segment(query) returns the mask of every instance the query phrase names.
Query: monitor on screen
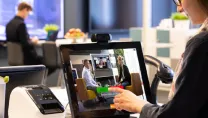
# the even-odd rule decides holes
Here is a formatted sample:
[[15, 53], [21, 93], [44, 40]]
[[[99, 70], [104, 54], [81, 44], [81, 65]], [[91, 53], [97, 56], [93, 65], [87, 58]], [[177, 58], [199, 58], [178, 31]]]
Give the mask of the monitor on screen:
[[[100, 117], [104, 118], [109, 117], [120, 117], [125, 118], [132, 113], [124, 111], [118, 111], [115, 109], [113, 100], [115, 95], [118, 93], [109, 92], [108, 89], [110, 87], [118, 87], [124, 89], [130, 90], [135, 94], [142, 99], [147, 100], [151, 102], [151, 95], [144, 60], [142, 52], [141, 45], [139, 42], [112, 42], [105, 45], [100, 45], [96, 43], [85, 44], [81, 44], [63, 45], [61, 46], [63, 62], [67, 66], [64, 66], [65, 74], [65, 79], [66, 87], [71, 107], [72, 118], [78, 118], [83, 117], [96, 118]], [[82, 60], [90, 58], [91, 54], [92, 56], [95, 51], [100, 50], [100, 55], [105, 55], [108, 53], [111, 57], [109, 58], [114, 58], [117, 60], [118, 55], [123, 57], [123, 61], [125, 61], [125, 67], [128, 68], [131, 77], [127, 78], [131, 80], [131, 84], [127, 87], [122, 86], [117, 84], [122, 81], [117, 79], [116, 80], [116, 76], [123, 76], [119, 74], [120, 68], [119, 63], [113, 70], [113, 76], [105, 71], [107, 70], [99, 70], [100, 74], [104, 74], [105, 72], [105, 77], [101, 77], [102, 81], [100, 81], [101, 85], [100, 85], [93, 91], [88, 88], [89, 84], [84, 77], [75, 81], [74, 81], [72, 76], [73, 72], [71, 67], [70, 69], [70, 64], [78, 63], [77, 60]], [[106, 101], [101, 101], [97, 100], [97, 96], [96, 96], [95, 92], [101, 95]], [[92, 53], [83, 55], [82, 51], [87, 51]], [[109, 80], [113, 80], [114, 82], [107, 85], [104, 83], [108, 83]], [[81, 71], [86, 71], [87, 65], [85, 69], [81, 68]], [[72, 53], [77, 51], [78, 49], [80, 53]], [[86, 77], [92, 76], [93, 77], [90, 73]], [[95, 81], [98, 82], [98, 80], [96, 77]], [[75, 58], [79, 56], [79, 59]], [[117, 53], [122, 52], [124, 53]]]
[[29, 85], [38, 85], [42, 84], [44, 79], [46, 75], [46, 70], [45, 66], [41, 65], [37, 65], [33, 66], [14, 66], [4, 67], [0, 67], [0, 76], [5, 77], [5, 76], [9, 76], [9, 81], [6, 85], [6, 89], [5, 106], [5, 114], [4, 112], [5, 117], [3, 118], [8, 118], [8, 113], [9, 101], [10, 95], [13, 89], [18, 86]]
[[17, 7], [19, 3], [24, 1], [25, 2], [29, 3], [33, 8], [33, 10], [25, 21], [25, 22], [27, 26], [30, 37], [34, 37], [36, 36], [40, 39], [45, 39], [47, 38], [47, 34], [43, 29], [46, 24], [54, 24], [59, 26], [59, 32], [57, 37], [59, 38], [63, 38], [64, 34], [64, 29], [63, 25], [64, 19], [63, 15], [64, 6], [63, 4], [64, 0], [0, 0], [0, 41], [6, 41], [5, 32], [5, 28], [7, 23], [14, 17], [17, 12]]
[[102, 69], [110, 69], [111, 67], [110, 62], [109, 55], [98, 54], [96, 55], [91, 55], [92, 61], [93, 59], [94, 70], [99, 69], [97, 70]]

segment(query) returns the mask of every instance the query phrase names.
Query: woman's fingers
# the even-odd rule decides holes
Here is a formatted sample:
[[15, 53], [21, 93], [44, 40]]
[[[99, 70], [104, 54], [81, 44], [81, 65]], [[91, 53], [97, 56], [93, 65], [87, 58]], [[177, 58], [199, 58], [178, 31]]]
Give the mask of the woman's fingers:
[[115, 103], [115, 108], [120, 111], [123, 109], [121, 108], [119, 103]]
[[119, 103], [123, 101], [119, 98], [115, 98], [114, 101], [114, 103]]
[[123, 96], [122, 94], [117, 94], [119, 95], [114, 96], [114, 98], [119, 98]]
[[131, 111], [131, 106], [127, 103], [115, 103], [115, 108], [120, 111], [123, 110]]
[[107, 89], [109, 90], [107, 91], [112, 92], [120, 93], [124, 92], [124, 89], [119, 88], [115, 87], [111, 87]]

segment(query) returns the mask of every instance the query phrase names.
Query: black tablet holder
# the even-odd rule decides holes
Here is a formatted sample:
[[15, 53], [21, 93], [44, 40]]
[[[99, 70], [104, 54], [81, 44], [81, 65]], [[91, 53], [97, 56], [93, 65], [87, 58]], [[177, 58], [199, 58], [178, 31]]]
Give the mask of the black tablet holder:
[[113, 39], [112, 38], [111, 34], [92, 34], [91, 39], [92, 42], [96, 42], [100, 44], [108, 44], [109, 41]]

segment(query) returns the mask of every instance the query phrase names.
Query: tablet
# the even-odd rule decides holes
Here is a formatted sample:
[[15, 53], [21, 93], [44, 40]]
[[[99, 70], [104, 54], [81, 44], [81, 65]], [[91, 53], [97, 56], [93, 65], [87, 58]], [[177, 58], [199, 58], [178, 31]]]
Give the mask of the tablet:
[[[117, 117], [129, 117], [130, 113], [126, 111], [117, 111], [113, 103], [114, 96], [119, 93], [112, 93], [108, 91], [108, 87], [117, 87], [128, 90], [132, 92], [142, 99], [146, 100], [151, 102], [151, 98], [150, 87], [148, 79], [145, 65], [141, 46], [140, 42], [110, 42], [105, 44], [91, 43], [79, 44], [61, 45], [60, 47], [62, 60], [63, 64], [64, 76], [72, 115], [72, 118], [94, 118]], [[76, 69], [80, 74], [79, 78], [74, 81], [73, 76], [73, 69], [70, 67], [77, 67]], [[83, 59], [86, 62], [83, 68]], [[94, 84], [99, 85], [94, 87]], [[93, 63], [88, 63], [91, 61]]]

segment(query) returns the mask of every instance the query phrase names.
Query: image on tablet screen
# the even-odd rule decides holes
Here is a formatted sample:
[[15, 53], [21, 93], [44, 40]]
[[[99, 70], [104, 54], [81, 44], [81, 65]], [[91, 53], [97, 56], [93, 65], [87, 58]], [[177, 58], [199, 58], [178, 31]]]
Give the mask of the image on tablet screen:
[[127, 49], [121, 49], [99, 50], [91, 50], [79, 51], [71, 53], [70, 58], [72, 64], [72, 68], [76, 70], [77, 78], [74, 79], [74, 85], [76, 92], [78, 102], [79, 110], [80, 112], [89, 111], [99, 110], [112, 109], [116, 109], [113, 102], [114, 96], [118, 94], [118, 93], [109, 92], [108, 89], [110, 87], [116, 87], [128, 90], [132, 92], [142, 99], [146, 99], [140, 70], [140, 66], [138, 60], [137, 53], [136, 49], [129, 48]]

